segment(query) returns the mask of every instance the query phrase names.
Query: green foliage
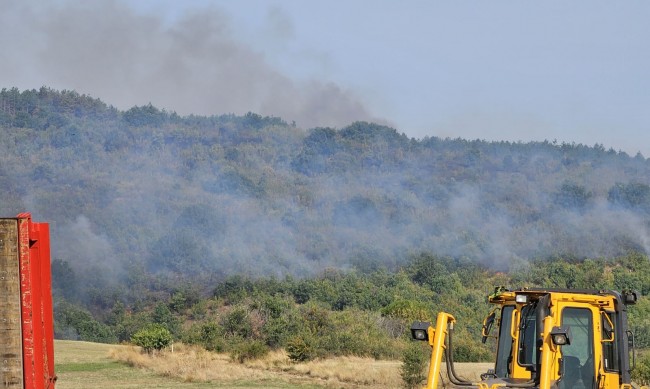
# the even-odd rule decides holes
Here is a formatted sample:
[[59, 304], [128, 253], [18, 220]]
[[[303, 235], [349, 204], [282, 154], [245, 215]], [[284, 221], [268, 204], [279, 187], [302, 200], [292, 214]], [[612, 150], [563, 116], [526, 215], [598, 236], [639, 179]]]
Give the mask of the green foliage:
[[125, 112], [123, 116], [124, 120], [131, 126], [143, 126], [147, 125], [152, 126], [160, 126], [169, 118], [167, 113], [158, 109], [150, 104], [139, 107], [134, 107]]
[[455, 330], [453, 337], [453, 351], [454, 355], [453, 358], [455, 362], [475, 362], [488, 361], [493, 358], [493, 350], [490, 349], [485, 345], [479, 341], [480, 337], [478, 331], [473, 331], [474, 333], [469, 333], [465, 330], [461, 329], [462, 330]]
[[240, 363], [243, 363], [249, 360], [253, 360], [261, 358], [265, 356], [269, 352], [269, 348], [262, 341], [256, 340], [250, 341], [244, 341], [239, 343], [231, 350], [230, 354], [232, 359]]
[[217, 324], [212, 322], [209, 322], [202, 325], [200, 331], [200, 342], [207, 350], [219, 352], [225, 350], [225, 345], [224, 336], [225, 332], [223, 328]]
[[171, 345], [173, 340], [172, 335], [168, 329], [161, 325], [153, 323], [135, 333], [131, 338], [132, 343], [142, 348], [145, 353], [152, 353], [154, 350], [159, 351]]
[[250, 313], [246, 306], [236, 306], [226, 314], [222, 318], [220, 323], [223, 328], [226, 335], [228, 336], [244, 338], [244, 339], [253, 337], [253, 326], [250, 317]]
[[410, 389], [414, 389], [420, 387], [420, 385], [426, 378], [426, 372], [425, 370], [428, 365], [430, 354], [428, 344], [417, 341], [410, 341], [404, 351], [402, 358], [402, 364], [400, 368], [400, 374], [405, 388]]
[[650, 384], [650, 355], [645, 355], [637, 359], [635, 368], [632, 371], [632, 379], [638, 384], [642, 385], [646, 385]]
[[432, 314], [431, 307], [422, 301], [417, 301], [402, 299], [397, 299], [381, 310], [382, 315], [394, 318], [403, 319], [409, 322], [416, 321], [424, 321], [431, 320]]
[[455, 291], [456, 287], [450, 273], [447, 268], [451, 259], [449, 258], [442, 258], [426, 253], [421, 253], [413, 258], [406, 268], [410, 277], [415, 283], [429, 287], [434, 292], [444, 294]]
[[285, 349], [290, 360], [297, 362], [302, 362], [311, 360], [316, 357], [316, 351], [314, 346], [315, 340], [309, 335], [304, 334], [295, 336], [288, 340], [287, 344]]
[[147, 312], [139, 312], [135, 313], [125, 313], [119, 316], [115, 317], [113, 312], [109, 319], [114, 322], [113, 327], [119, 342], [129, 341], [136, 332], [150, 324], [152, 321], [151, 315]]
[[555, 196], [555, 203], [563, 207], [579, 210], [584, 210], [587, 206], [593, 194], [588, 192], [588, 190], [583, 186], [570, 183], [563, 183], [559, 191]]
[[[461, 362], [490, 361], [494, 350], [479, 342], [482, 319], [489, 309], [485, 301], [484, 285], [505, 285], [616, 289], [638, 287], [645, 296], [650, 278], [650, 263], [646, 256], [633, 253], [613, 260], [598, 259], [581, 261], [558, 258], [531, 263], [505, 275], [455, 259], [422, 254], [413, 255], [402, 271], [392, 273], [380, 270], [366, 274], [328, 270], [316, 277], [297, 280], [291, 279], [231, 277], [214, 286], [215, 296], [208, 299], [196, 297], [194, 307], [200, 306], [200, 315], [187, 308], [185, 293], [176, 288], [169, 290], [168, 304], [154, 300], [129, 307], [121, 303], [115, 304], [104, 320], [119, 340], [127, 340], [148, 329], [153, 321], [163, 328], [176, 328], [177, 334], [184, 342], [200, 345], [208, 350], [229, 353], [234, 360], [241, 361], [257, 358], [269, 350], [284, 348], [292, 360], [301, 361], [334, 356], [353, 355], [392, 359], [403, 358], [409, 344], [404, 337], [412, 320], [433, 321], [437, 312], [443, 310], [452, 313], [458, 319], [454, 335], [454, 360]], [[650, 343], [650, 303], [643, 297], [636, 306], [630, 307], [630, 328], [635, 332], [638, 347], [647, 347]], [[70, 321], [61, 315], [67, 310], [57, 309], [57, 330]], [[189, 324], [183, 328], [179, 319]], [[88, 314], [82, 319], [93, 320]], [[306, 296], [296, 300], [297, 295]]]
[[154, 323], [161, 325], [173, 334], [177, 335], [180, 329], [180, 323], [178, 319], [173, 315], [167, 304], [162, 303], [158, 303], [154, 308], [151, 316]]
[[608, 191], [608, 201], [616, 205], [638, 209], [636, 210], [650, 211], [650, 185], [638, 182], [627, 183], [629, 184], [617, 183]]
[[68, 339], [79, 340], [103, 343], [113, 343], [117, 340], [115, 335], [111, 328], [105, 324], [99, 322], [93, 318], [91, 314], [82, 308], [66, 302], [60, 302], [55, 307], [55, 336], [59, 339]]
[[253, 284], [251, 280], [239, 275], [235, 275], [227, 278], [218, 284], [213, 293], [214, 297], [225, 299], [228, 304], [235, 304], [243, 300], [245, 296], [252, 292]]
[[187, 288], [175, 291], [172, 296], [169, 304], [169, 308], [174, 312], [180, 314], [186, 310], [191, 308], [196, 304], [200, 302], [200, 293], [195, 289]]

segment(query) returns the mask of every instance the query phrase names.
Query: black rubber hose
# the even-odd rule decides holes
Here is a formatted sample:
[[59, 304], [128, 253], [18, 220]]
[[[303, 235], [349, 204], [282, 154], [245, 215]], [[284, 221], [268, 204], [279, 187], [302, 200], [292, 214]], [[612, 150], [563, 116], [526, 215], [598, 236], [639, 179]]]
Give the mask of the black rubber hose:
[[447, 346], [445, 350], [446, 361], [448, 376], [449, 379], [452, 384], [462, 386], [471, 386], [472, 382], [459, 379], [455, 371], [453, 359], [452, 343], [453, 345], [452, 339], [453, 327], [448, 327]]

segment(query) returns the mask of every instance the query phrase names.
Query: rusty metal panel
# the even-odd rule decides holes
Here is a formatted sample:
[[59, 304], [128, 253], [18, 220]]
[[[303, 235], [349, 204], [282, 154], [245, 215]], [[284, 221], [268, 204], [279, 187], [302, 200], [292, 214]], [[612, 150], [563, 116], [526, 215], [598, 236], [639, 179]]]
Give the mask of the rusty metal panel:
[[23, 366], [21, 318], [20, 269], [18, 251], [18, 221], [14, 219], [0, 219], [0, 355], [0, 389], [23, 389]]

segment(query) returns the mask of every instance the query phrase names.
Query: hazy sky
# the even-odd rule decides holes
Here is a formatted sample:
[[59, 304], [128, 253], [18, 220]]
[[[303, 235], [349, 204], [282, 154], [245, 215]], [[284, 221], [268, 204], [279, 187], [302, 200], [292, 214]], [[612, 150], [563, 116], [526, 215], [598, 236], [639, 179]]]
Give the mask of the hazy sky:
[[340, 0], [318, 1], [296, 0], [216, 0], [60, 1], [49, 2], [0, 0], [0, 87], [74, 89], [122, 109], [149, 103], [182, 114], [258, 113], [279, 116], [302, 127], [327, 126], [342, 127], [356, 120], [372, 120], [390, 125], [412, 137], [432, 136], [511, 141], [554, 140], [605, 146], [650, 158], [650, 1], [446, 1]]

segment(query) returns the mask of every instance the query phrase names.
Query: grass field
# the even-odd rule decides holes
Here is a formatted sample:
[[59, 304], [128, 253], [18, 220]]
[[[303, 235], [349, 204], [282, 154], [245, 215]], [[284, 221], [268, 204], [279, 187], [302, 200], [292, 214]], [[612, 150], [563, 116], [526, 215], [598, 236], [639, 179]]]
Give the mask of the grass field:
[[133, 368], [110, 358], [109, 350], [118, 346], [82, 342], [64, 341], [55, 341], [55, 370], [58, 377], [56, 388], [61, 389], [120, 388], [158, 388], [162, 389], [181, 388], [201, 388], [214, 387], [207, 384], [196, 383], [188, 384], [167, 378], [163, 378], [147, 370]]
[[[179, 346], [173, 352], [165, 352], [155, 356], [146, 356], [131, 346], [110, 345], [70, 341], [55, 341], [55, 362], [58, 379], [56, 389], [120, 388], [156, 388], [160, 389], [175, 388], [230, 388], [245, 389], [250, 388], [291, 389], [342, 388], [400, 388], [402, 384], [399, 373], [400, 361], [377, 361], [365, 358], [346, 357], [314, 362], [295, 364], [289, 362], [284, 354], [280, 352], [271, 354], [263, 360], [242, 364], [231, 362], [227, 356], [207, 352], [201, 349]], [[488, 369], [490, 364], [457, 364], [457, 371], [467, 379], [473, 380]]]

